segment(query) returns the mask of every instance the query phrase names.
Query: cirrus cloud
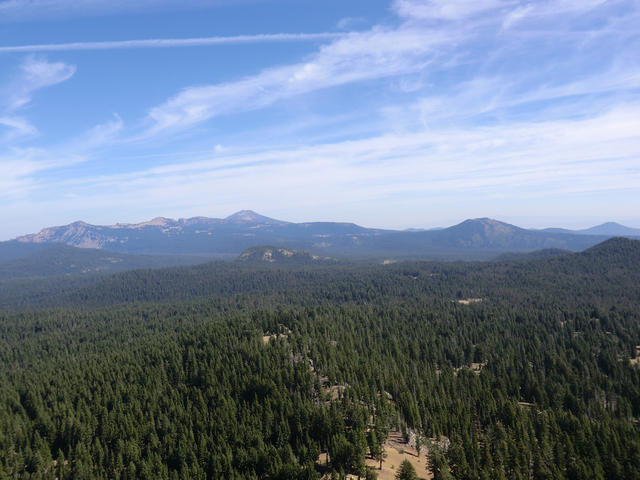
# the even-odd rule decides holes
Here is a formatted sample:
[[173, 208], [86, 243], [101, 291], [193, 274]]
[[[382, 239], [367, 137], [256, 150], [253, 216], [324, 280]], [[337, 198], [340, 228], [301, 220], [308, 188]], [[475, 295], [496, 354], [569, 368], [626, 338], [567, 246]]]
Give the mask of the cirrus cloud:
[[35, 92], [43, 88], [55, 85], [70, 79], [75, 73], [77, 67], [61, 62], [51, 62], [31, 56], [29, 56], [19, 67], [19, 73], [11, 84], [4, 89], [5, 91], [4, 107], [9, 111], [13, 111], [25, 106], [31, 101]]

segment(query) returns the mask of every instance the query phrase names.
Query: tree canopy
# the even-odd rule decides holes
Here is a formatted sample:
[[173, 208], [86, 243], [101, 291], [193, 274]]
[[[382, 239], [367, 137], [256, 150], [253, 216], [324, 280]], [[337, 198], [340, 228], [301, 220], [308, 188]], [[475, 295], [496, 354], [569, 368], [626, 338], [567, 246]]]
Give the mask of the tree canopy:
[[217, 266], [131, 272], [76, 284], [52, 303], [3, 311], [0, 321], [0, 478], [67, 479], [190, 478], [267, 479], [311, 479], [344, 473], [366, 476], [365, 457], [379, 458], [390, 428], [423, 436], [435, 478], [574, 479], [640, 479], [640, 370], [635, 361], [640, 338], [640, 287], [638, 263], [608, 255], [575, 256], [522, 262], [454, 263], [409, 262], [392, 266], [346, 266], [312, 269], [248, 269]]

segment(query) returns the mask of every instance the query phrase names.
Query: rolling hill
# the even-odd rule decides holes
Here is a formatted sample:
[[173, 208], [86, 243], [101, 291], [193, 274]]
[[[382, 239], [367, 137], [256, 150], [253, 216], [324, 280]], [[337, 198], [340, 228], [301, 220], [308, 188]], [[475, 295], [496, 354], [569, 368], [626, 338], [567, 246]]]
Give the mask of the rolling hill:
[[319, 264], [326, 264], [335, 263], [337, 260], [329, 257], [322, 257], [308, 252], [289, 249], [279, 247], [265, 246], [261, 246], [248, 249], [238, 256], [237, 260], [241, 262], [250, 263], [267, 263], [281, 265], [296, 265]]
[[608, 222], [586, 229], [576, 230], [572, 230], [560, 228], [549, 228], [542, 230], [546, 232], [571, 234], [592, 235], [614, 236], [625, 237], [640, 237], [640, 229], [628, 227], [615, 222]]

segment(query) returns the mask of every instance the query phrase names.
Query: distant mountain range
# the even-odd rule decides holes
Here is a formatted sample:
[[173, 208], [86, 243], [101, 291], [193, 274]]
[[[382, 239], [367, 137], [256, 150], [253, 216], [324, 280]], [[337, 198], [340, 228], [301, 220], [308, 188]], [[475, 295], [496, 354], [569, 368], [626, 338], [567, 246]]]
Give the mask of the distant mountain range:
[[365, 228], [352, 223], [321, 222], [295, 223], [268, 218], [247, 209], [222, 219], [202, 217], [175, 220], [161, 217], [138, 224], [118, 224], [110, 226], [91, 225], [84, 222], [75, 222], [69, 225], [46, 228], [36, 234], [22, 236], [13, 241], [0, 243], [0, 261], [17, 256], [27, 243], [39, 246], [58, 243], [85, 248], [102, 249], [125, 254], [221, 255], [236, 256], [247, 249], [258, 246], [275, 245], [282, 248], [307, 251], [318, 256], [419, 258], [432, 259], [489, 259], [508, 252], [529, 252], [541, 249], [560, 249], [572, 251], [581, 251], [614, 236], [640, 236], [640, 230], [609, 223], [581, 231], [558, 229], [530, 230], [487, 218], [471, 219], [447, 228], [428, 230], [408, 230], [400, 231]]

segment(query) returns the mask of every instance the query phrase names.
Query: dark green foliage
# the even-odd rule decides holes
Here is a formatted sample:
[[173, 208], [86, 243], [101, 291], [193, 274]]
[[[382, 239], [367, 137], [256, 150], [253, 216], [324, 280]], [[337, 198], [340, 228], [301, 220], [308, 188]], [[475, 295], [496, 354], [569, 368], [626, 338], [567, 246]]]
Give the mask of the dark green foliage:
[[[55, 309], [0, 313], [0, 478], [142, 478], [317, 479], [322, 474], [352, 473], [368, 478], [373, 474], [364, 467], [365, 454], [378, 457], [390, 427], [423, 435], [433, 473], [438, 479], [640, 479], [640, 369], [629, 362], [640, 342], [640, 277], [636, 243], [611, 242], [586, 253], [526, 262], [479, 264], [406, 263], [389, 267], [345, 266], [316, 269], [245, 269], [218, 265], [120, 274], [74, 288], [58, 298]], [[455, 299], [484, 298], [466, 306]], [[266, 345], [262, 336], [275, 335]]]
[[0, 242], [0, 279], [11, 279], [35, 277], [49, 277], [65, 275], [81, 275], [101, 273], [110, 273], [141, 268], [155, 268], [202, 263], [209, 261], [209, 257], [191, 255], [136, 255], [119, 253], [90, 248], [78, 248], [63, 244], [23, 244], [19, 242]]
[[405, 459], [402, 463], [395, 477], [398, 480], [418, 480], [418, 477], [414, 467], [409, 461]]
[[271, 246], [259, 246], [246, 249], [235, 261], [247, 263], [287, 265], [299, 265], [330, 264], [336, 263], [338, 260], [328, 257], [323, 257], [315, 255], [310, 252]]

